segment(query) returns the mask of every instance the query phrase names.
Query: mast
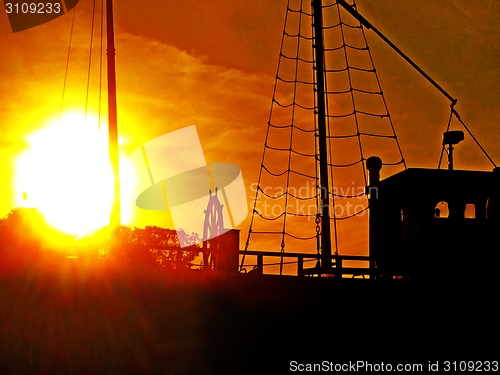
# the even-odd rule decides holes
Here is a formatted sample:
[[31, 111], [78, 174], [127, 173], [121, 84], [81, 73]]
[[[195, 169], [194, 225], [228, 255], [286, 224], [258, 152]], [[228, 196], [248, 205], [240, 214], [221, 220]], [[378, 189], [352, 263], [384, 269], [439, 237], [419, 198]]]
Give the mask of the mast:
[[329, 181], [327, 159], [326, 107], [325, 102], [324, 62], [323, 24], [322, 23], [322, 0], [313, 0], [314, 49], [316, 68], [316, 85], [318, 125], [319, 158], [320, 170], [321, 202], [321, 265], [324, 271], [331, 269], [332, 263], [331, 244], [329, 186]]
[[111, 238], [114, 239], [114, 234], [121, 222], [120, 215], [120, 194], [119, 171], [118, 141], [117, 118], [116, 91], [115, 55], [113, 19], [113, 5], [112, 0], [106, 0], [107, 47], [108, 103], [109, 142], [109, 155], [113, 173], [114, 183], [114, 193], [113, 204], [110, 219], [110, 228]]

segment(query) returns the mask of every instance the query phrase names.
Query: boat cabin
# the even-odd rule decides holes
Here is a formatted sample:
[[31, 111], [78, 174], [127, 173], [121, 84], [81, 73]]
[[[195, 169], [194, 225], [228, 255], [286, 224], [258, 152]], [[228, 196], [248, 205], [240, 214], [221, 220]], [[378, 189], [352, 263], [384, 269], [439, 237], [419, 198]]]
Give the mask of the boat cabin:
[[415, 279], [438, 278], [459, 278], [476, 277], [486, 273], [490, 276], [496, 266], [493, 260], [499, 248], [498, 235], [500, 228], [500, 168], [496, 168], [491, 172], [483, 171], [410, 168], [383, 180], [379, 179], [382, 163], [379, 158], [373, 157], [366, 160], [370, 176], [370, 185], [366, 188], [369, 195], [369, 243], [371, 263], [376, 278], [411, 278]]

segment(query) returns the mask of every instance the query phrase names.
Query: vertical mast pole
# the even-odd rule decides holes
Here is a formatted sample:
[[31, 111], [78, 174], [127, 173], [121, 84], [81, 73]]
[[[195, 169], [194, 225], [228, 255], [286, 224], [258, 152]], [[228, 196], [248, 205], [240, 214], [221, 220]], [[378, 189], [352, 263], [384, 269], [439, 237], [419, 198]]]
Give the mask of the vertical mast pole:
[[322, 0], [313, 0], [313, 13], [314, 45], [316, 70], [316, 85], [318, 125], [319, 149], [320, 178], [321, 192], [321, 212], [322, 220], [321, 243], [321, 260], [323, 271], [331, 270], [332, 262], [330, 220], [330, 215], [329, 184], [327, 158], [327, 144], [325, 90], [324, 61], [324, 52], [322, 12]]
[[112, 0], [106, 0], [106, 6], [107, 42], [107, 59], [108, 103], [109, 142], [109, 155], [113, 173], [114, 185], [114, 193], [113, 204], [110, 219], [110, 224], [111, 238], [114, 239], [114, 234], [120, 223], [120, 194], [119, 171], [118, 141], [117, 118], [116, 91], [115, 55], [114, 35], [113, 16], [113, 7]]

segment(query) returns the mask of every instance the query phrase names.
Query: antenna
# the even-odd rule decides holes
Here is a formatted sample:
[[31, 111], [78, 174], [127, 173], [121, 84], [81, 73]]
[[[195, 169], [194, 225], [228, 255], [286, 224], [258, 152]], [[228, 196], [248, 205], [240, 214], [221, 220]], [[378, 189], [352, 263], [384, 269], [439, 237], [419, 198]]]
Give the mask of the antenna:
[[453, 160], [453, 149], [454, 151], [453, 145], [455, 145], [459, 143], [464, 140], [464, 133], [465, 132], [456, 130], [454, 131], [448, 131], [444, 133], [443, 134], [443, 147], [448, 146], [448, 167], [449, 171], [454, 169]]

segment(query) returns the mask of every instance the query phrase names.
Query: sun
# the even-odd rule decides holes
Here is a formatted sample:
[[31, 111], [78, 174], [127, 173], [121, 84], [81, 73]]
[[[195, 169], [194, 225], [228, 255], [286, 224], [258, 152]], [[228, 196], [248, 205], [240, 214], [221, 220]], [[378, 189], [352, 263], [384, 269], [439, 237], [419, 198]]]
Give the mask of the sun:
[[[109, 224], [111, 210], [113, 199], [113, 180], [108, 148], [108, 127], [104, 124], [99, 129], [97, 116], [76, 111], [68, 111], [47, 122], [47, 126], [27, 136], [29, 148], [17, 157], [15, 164], [16, 175], [14, 185], [17, 206], [36, 208], [43, 214], [49, 224], [67, 233], [82, 236], [90, 233]], [[122, 202], [129, 201], [125, 198], [132, 192], [134, 179], [132, 165], [120, 152], [120, 182]], [[121, 204], [121, 224], [129, 224], [132, 216], [132, 207]]]

